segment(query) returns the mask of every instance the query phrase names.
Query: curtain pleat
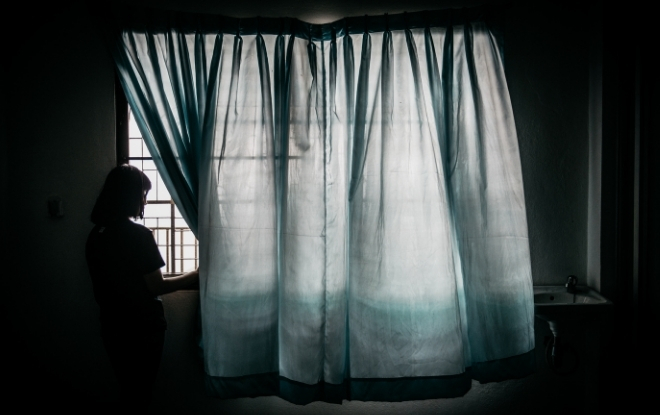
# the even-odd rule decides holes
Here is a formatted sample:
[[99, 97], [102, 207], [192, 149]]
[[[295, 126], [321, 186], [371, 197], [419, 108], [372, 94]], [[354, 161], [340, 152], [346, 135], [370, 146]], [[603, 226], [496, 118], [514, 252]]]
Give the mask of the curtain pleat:
[[[123, 85], [143, 136], [170, 193], [200, 240], [202, 340], [208, 392], [223, 398], [276, 394], [295, 403], [349, 399], [390, 401], [460, 396], [470, 388], [471, 378], [486, 382], [524, 376], [533, 370], [533, 295], [523, 187], [516, 132], [498, 42], [482, 21], [453, 21], [391, 29], [386, 16], [385, 28], [355, 33], [347, 20], [330, 28], [305, 24], [302, 33], [290, 33], [282, 22], [278, 33], [256, 33], [217, 31], [170, 27], [165, 30], [122, 30], [113, 50]], [[418, 15], [392, 21], [418, 21]]]

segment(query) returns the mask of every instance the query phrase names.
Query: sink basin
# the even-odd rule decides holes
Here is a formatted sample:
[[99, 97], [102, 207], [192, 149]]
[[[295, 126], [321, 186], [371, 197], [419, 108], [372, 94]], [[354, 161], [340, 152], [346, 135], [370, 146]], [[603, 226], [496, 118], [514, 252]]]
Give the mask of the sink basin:
[[566, 286], [534, 286], [534, 292], [535, 316], [548, 322], [552, 331], [556, 334], [557, 324], [575, 321], [579, 321], [592, 318], [599, 317], [612, 308], [612, 302], [590, 287], [582, 286], [577, 286], [574, 294], [566, 292]]

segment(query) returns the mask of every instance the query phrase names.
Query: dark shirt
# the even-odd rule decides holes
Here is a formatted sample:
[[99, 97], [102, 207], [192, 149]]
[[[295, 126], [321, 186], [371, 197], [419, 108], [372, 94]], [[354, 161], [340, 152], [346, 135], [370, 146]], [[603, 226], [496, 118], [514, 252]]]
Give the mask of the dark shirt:
[[160, 268], [165, 265], [151, 230], [128, 219], [116, 221], [104, 226], [96, 225], [89, 235], [86, 246], [86, 258], [93, 285], [95, 299], [99, 306], [102, 331], [103, 335], [131, 334], [162, 330], [167, 328], [161, 300], [149, 291], [143, 276]]

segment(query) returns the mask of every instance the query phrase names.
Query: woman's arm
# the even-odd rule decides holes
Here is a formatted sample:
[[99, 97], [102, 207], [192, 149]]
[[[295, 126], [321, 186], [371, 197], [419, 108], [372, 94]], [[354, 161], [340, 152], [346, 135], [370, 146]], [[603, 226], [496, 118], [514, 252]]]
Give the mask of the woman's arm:
[[160, 295], [170, 293], [186, 287], [199, 281], [199, 270], [197, 269], [175, 277], [163, 278], [161, 269], [156, 270], [143, 276], [149, 291], [156, 295]]

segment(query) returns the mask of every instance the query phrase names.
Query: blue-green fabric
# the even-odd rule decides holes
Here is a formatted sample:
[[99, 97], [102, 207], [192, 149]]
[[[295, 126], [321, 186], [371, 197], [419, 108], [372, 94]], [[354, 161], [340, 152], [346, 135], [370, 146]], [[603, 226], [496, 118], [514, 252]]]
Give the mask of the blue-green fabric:
[[203, 156], [211, 151], [216, 125], [216, 105], [220, 73], [219, 68], [223, 37], [222, 33], [201, 35], [197, 34], [187, 35], [173, 28], [164, 33], [124, 32], [112, 46], [119, 76], [130, 106], [145, 143], [167, 188], [185, 220], [196, 236], [198, 231], [199, 171]]
[[523, 186], [516, 131], [498, 42], [482, 19], [430, 13], [387, 16], [361, 22], [364, 30], [356, 33], [356, 19], [317, 26], [295, 21], [253, 20], [244, 21], [252, 29], [229, 31], [226, 19], [205, 17], [160, 20], [151, 26], [124, 28], [115, 43], [115, 60], [137, 122], [169, 190], [200, 242], [202, 340], [208, 392], [224, 398], [277, 394], [295, 403], [336, 399], [399, 400], [459, 396], [469, 390], [470, 380], [494, 381], [523, 376], [533, 371], [533, 294]]

